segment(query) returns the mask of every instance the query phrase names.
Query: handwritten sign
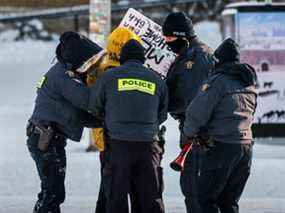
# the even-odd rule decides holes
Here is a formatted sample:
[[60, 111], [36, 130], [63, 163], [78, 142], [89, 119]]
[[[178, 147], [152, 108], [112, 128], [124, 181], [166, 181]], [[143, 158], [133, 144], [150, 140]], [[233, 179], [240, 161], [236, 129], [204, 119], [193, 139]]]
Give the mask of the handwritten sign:
[[170, 66], [175, 59], [175, 55], [169, 48], [165, 42], [164, 38], [162, 34], [162, 27], [151, 20], [139, 12], [131, 8], [127, 12], [120, 24], [122, 26], [128, 28], [138, 35], [142, 39], [143, 43], [146, 53], [146, 66], [152, 69], [158, 73], [163, 77], [166, 76]]

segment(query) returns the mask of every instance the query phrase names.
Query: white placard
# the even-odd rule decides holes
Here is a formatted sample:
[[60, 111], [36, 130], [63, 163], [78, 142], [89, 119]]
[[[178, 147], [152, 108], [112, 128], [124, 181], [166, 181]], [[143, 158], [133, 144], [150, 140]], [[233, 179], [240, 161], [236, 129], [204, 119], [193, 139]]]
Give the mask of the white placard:
[[162, 27], [151, 20], [139, 12], [131, 8], [127, 12], [120, 24], [120, 26], [126, 27], [130, 29], [139, 36], [140, 36], [143, 42], [143, 45], [146, 50], [146, 65], [158, 73], [163, 77], [165, 77], [168, 71], [170, 66], [175, 59], [175, 55], [169, 48], [165, 42], [164, 38], [162, 34]]

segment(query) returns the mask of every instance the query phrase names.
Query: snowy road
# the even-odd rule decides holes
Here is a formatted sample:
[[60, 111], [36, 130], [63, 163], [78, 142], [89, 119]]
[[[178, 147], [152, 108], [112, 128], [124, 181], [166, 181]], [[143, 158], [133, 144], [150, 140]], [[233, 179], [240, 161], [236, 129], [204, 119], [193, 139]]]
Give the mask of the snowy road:
[[[35, 200], [35, 196], [39, 188], [39, 183], [33, 161], [31, 159], [25, 146], [24, 125], [29, 113], [14, 112], [10, 114], [6, 112], [5, 114], [0, 113], [0, 127], [1, 131], [0, 140], [0, 201], [0, 213], [30, 213]], [[268, 145], [256, 144], [254, 149], [255, 153], [252, 175], [248, 183], [241, 204], [244, 213], [285, 213], [285, 188], [284, 179], [285, 175], [284, 158], [285, 146], [279, 145]], [[99, 179], [99, 166], [97, 153], [84, 153], [85, 143], [77, 144], [70, 142], [68, 146], [68, 162], [66, 186], [67, 186], [67, 198], [63, 208], [63, 212], [74, 213], [88, 213], [93, 212], [98, 191]], [[183, 199], [180, 193], [178, 173], [171, 171], [168, 166], [169, 161], [175, 156], [177, 150], [176, 146], [177, 142], [176, 138], [177, 130], [174, 121], [170, 120], [167, 124], [169, 132], [167, 136], [168, 142], [164, 161], [165, 183], [166, 188], [165, 193], [165, 203], [168, 213], [185, 212], [184, 208]]]
[[[56, 47], [54, 42], [49, 43], [29, 41], [16, 43], [8, 41], [1, 43], [0, 56], [1, 71], [0, 88], [0, 213], [30, 213], [35, 200], [35, 196], [39, 189], [39, 183], [34, 164], [25, 145], [25, 124], [31, 112], [35, 90], [35, 83], [47, 69], [53, 56], [52, 50]], [[285, 213], [285, 138], [283, 146], [275, 140], [267, 140], [257, 143], [254, 148], [254, 156], [252, 173], [241, 202], [242, 213]], [[93, 213], [98, 190], [99, 182], [99, 166], [97, 153], [84, 153], [86, 144], [69, 143], [67, 150], [68, 163], [66, 184], [67, 192], [67, 199], [63, 206], [63, 212], [74, 213]], [[163, 161], [166, 187], [164, 195], [167, 212], [172, 213], [183, 213], [185, 210], [179, 186], [179, 174], [170, 170], [168, 163], [178, 154], [177, 141], [178, 132], [176, 124], [171, 118], [167, 123], [167, 141], [165, 157]], [[202, 26], [202, 33], [210, 28]]]

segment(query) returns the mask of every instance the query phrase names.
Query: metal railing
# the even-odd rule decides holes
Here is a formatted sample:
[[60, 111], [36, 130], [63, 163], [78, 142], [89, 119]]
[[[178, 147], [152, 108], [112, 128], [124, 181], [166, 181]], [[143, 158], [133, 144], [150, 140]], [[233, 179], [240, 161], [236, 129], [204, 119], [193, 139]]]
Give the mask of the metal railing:
[[[27, 12], [16, 13], [4, 14], [0, 15], [0, 22], [5, 23], [9, 22], [26, 21], [34, 19], [53, 19], [67, 17], [74, 17], [84, 15], [89, 15], [89, 5], [82, 5], [80, 6], [68, 7], [49, 9], [35, 10]], [[130, 8], [135, 8], [135, 9], [155, 7], [171, 5], [182, 4], [189, 3], [204, 2], [208, 0], [162, 0], [160, 1], [146, 1], [139, 3], [132, 3], [121, 5], [116, 4], [112, 6], [112, 12], [117, 12], [124, 11]]]

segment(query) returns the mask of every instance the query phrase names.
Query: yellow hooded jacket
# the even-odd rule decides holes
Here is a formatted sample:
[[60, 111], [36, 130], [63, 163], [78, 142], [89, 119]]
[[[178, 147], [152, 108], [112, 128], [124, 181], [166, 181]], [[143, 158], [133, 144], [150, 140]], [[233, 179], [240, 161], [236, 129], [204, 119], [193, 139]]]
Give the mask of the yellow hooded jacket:
[[[107, 42], [105, 54], [103, 58], [101, 60], [103, 61], [98, 65], [100, 66], [93, 67], [97, 69], [91, 69], [95, 71], [96, 72], [89, 72], [87, 80], [87, 84], [89, 85], [93, 85], [96, 81], [97, 78], [104, 72], [108, 69], [115, 67], [120, 66], [119, 58], [120, 56], [121, 49], [126, 42], [132, 39], [136, 40], [142, 43], [140, 37], [130, 30], [124, 27], [117, 27], [109, 36]], [[96, 146], [100, 152], [104, 150], [104, 133], [103, 128], [93, 128], [92, 131], [91, 136], [92, 144]]]

